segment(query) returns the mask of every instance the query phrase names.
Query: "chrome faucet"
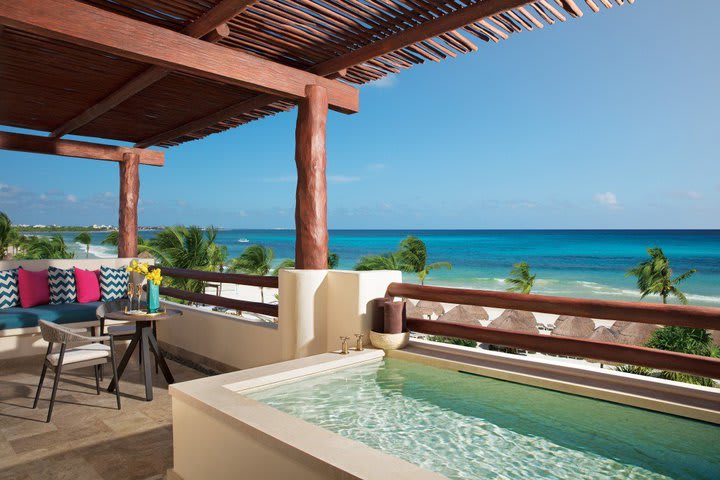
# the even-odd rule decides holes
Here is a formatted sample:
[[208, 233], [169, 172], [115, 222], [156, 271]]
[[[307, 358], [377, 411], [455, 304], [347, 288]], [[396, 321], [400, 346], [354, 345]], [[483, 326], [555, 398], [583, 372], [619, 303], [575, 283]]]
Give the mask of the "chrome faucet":
[[362, 351], [364, 350], [363, 341], [363, 334], [355, 334], [356, 338], [356, 350], [358, 351]]
[[342, 341], [341, 350], [341, 354], [345, 355], [349, 354], [348, 341], [350, 337], [344, 336], [339, 337]]

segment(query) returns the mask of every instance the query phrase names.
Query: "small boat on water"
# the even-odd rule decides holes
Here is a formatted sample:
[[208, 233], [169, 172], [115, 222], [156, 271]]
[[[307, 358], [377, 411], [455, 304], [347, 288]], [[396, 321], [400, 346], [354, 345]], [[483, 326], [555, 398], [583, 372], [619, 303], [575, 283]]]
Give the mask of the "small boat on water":
[[245, 238], [240, 238], [242, 239], [238, 239], [237, 242], [242, 243], [249, 243], [249, 240]]

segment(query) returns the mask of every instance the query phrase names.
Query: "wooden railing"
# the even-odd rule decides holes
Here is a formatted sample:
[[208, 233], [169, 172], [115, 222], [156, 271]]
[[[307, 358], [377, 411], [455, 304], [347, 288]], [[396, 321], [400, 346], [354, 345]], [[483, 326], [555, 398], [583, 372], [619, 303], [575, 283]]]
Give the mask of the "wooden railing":
[[[241, 300], [203, 293], [197, 293], [170, 287], [161, 287], [159, 294], [187, 301], [266, 315], [276, 317], [278, 316], [278, 305]], [[253, 286], [264, 288], [278, 288], [279, 283], [277, 277], [267, 276], [259, 276], [231, 273], [209, 272], [205, 271], [181, 269], [166, 267], [150, 267], [154, 268], [161, 268], [162, 275], [167, 277], [196, 280], [206, 282], [230, 283], [235, 284]]]
[[[423, 286], [403, 283], [391, 283], [386, 291], [388, 296], [449, 303], [481, 306], [603, 319], [720, 330], [720, 308], [653, 304], [632, 302], [596, 300], [452, 288]], [[617, 363], [623, 363], [680, 372], [720, 379], [720, 359], [622, 344], [548, 335], [524, 333], [485, 327], [408, 317], [407, 324], [409, 330], [419, 333], [446, 336], [545, 353], [574, 356]]]

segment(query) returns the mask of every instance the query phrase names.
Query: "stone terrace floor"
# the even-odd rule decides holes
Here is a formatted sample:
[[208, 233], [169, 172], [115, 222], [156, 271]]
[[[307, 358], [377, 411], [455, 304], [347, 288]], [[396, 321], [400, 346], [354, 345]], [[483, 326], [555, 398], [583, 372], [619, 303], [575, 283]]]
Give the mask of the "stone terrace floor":
[[[121, 380], [122, 410], [117, 411], [115, 396], [104, 390], [96, 396], [92, 366], [64, 372], [61, 377], [51, 423], [45, 423], [53, 379], [51, 371], [46, 377], [38, 408], [33, 410], [32, 405], [42, 366], [42, 357], [18, 361], [0, 362], [0, 480], [72, 479], [77, 480], [150, 480], [163, 479], [168, 468], [172, 467], [172, 436], [171, 401], [163, 375], [154, 375], [154, 401], [145, 401], [141, 374], [134, 355]], [[177, 382], [199, 378], [204, 374], [169, 360], [168, 364]], [[110, 367], [106, 364], [103, 387], [108, 388]]]

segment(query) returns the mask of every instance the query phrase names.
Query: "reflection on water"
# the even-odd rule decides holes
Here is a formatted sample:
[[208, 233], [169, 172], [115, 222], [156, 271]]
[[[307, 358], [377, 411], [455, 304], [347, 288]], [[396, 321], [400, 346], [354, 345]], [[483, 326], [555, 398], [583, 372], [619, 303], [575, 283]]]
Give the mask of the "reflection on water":
[[454, 479], [500, 478], [517, 479], [542, 478], [565, 479], [662, 479], [717, 479], [720, 471], [720, 427], [610, 403], [439, 369], [401, 360], [388, 359], [383, 362], [360, 366], [252, 393], [250, 397], [297, 417]]

